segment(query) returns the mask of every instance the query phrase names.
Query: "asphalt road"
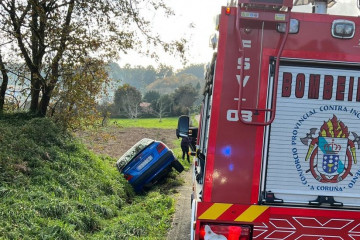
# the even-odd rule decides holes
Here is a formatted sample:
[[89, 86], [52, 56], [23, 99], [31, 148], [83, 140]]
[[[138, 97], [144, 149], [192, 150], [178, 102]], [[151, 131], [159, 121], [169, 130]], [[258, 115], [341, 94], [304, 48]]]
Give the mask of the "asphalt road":
[[[178, 193], [176, 197], [176, 203], [175, 212], [171, 228], [167, 236], [167, 240], [185, 240], [190, 239], [191, 207], [192, 179], [192, 167], [188, 172], [182, 171], [181, 175], [184, 180], [184, 184], [177, 188]], [[196, 114], [195, 119], [199, 122], [201, 116]]]
[[173, 220], [171, 229], [168, 234], [167, 240], [185, 240], [190, 239], [190, 230], [191, 208], [191, 204], [192, 182], [192, 171], [191, 169], [188, 171], [184, 171], [180, 174], [184, 180], [184, 184], [177, 188], [178, 193], [176, 195], [176, 201], [175, 212]]

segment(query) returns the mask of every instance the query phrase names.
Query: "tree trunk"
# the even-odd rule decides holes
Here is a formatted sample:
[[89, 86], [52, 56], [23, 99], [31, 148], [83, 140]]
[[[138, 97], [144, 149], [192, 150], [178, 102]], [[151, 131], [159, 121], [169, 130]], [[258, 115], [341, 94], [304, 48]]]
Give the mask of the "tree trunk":
[[3, 62], [1, 54], [0, 57], [0, 68], [2, 75], [3, 80], [1, 85], [0, 88], [0, 113], [4, 112], [3, 111], [5, 99], [5, 95], [7, 88], [8, 83], [8, 79], [7, 70], [5, 68], [5, 64]]
[[39, 104], [40, 88], [40, 81], [36, 73], [31, 73], [31, 97], [30, 112], [33, 113], [38, 113]]
[[107, 120], [107, 116], [105, 115], [104, 114], [102, 121], [102, 124], [101, 124], [103, 128], [105, 125]]
[[41, 99], [39, 109], [38, 111], [39, 115], [45, 117], [47, 112], [47, 109], [49, 105], [51, 97], [52, 92], [54, 88], [53, 86], [45, 86], [44, 88], [43, 95]]
[[39, 104], [40, 86], [39, 76], [38, 76], [37, 72], [39, 72], [39, 63], [41, 60], [39, 57], [39, 44], [38, 23], [39, 19], [38, 8], [38, 0], [34, 0], [31, 5], [32, 5], [32, 9], [31, 14], [32, 18], [31, 23], [31, 45], [32, 57], [33, 69], [31, 69], [31, 97], [30, 112], [35, 113], [39, 112], [38, 111]]
[[43, 94], [42, 98], [40, 102], [39, 111], [40, 116], [46, 116], [47, 109], [50, 103], [52, 93], [55, 86], [59, 79], [59, 67], [60, 61], [66, 48], [66, 42], [71, 30], [70, 28], [69, 28], [74, 7], [75, 3], [75, 0], [70, 0], [69, 5], [69, 7], [67, 11], [66, 17], [61, 34], [60, 40], [60, 44], [56, 55], [54, 57], [51, 64], [51, 76], [48, 85], [43, 86]]

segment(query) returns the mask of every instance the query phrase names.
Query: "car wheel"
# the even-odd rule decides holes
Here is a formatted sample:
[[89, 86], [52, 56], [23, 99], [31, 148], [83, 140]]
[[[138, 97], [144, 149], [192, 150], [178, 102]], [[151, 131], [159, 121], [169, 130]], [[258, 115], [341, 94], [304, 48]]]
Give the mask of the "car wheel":
[[177, 160], [174, 160], [172, 163], [172, 167], [174, 167], [180, 174], [184, 169], [184, 168], [182, 164]]

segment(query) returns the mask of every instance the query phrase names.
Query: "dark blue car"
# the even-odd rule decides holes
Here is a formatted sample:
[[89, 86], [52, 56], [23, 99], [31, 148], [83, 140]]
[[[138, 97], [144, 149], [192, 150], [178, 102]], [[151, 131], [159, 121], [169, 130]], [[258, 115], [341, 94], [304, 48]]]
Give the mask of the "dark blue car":
[[138, 142], [123, 155], [116, 163], [118, 169], [120, 173], [124, 174], [124, 176], [137, 192], [143, 190], [144, 186], [149, 186], [151, 185], [171, 171], [173, 166], [178, 172], [182, 172], [184, 168], [178, 160], [174, 157], [173, 153], [164, 143], [150, 139], [144, 138]]

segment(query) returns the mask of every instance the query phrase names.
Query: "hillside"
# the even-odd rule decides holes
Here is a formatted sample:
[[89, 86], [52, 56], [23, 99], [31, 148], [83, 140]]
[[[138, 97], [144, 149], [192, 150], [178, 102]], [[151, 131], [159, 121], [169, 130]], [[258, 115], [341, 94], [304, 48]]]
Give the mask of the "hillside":
[[12, 115], [0, 116], [0, 239], [130, 239], [163, 239], [171, 222], [171, 215], [174, 211], [174, 200], [163, 194], [157, 189], [142, 195], [135, 195], [132, 189], [114, 167], [115, 160], [108, 157], [99, 157], [88, 150], [75, 139], [68, 134], [61, 132], [54, 123], [47, 119], [41, 118], [32, 118], [27, 115], [16, 114]]
[[157, 91], [163, 94], [169, 94], [173, 92], [174, 90], [180, 86], [185, 86], [183, 85], [191, 84], [194, 88], [198, 87], [198, 90], [202, 89], [205, 81], [201, 81], [193, 75], [189, 74], [181, 74], [179, 75], [170, 77], [166, 77], [162, 79], [158, 79], [152, 83], [147, 86], [146, 87], [146, 91]]
[[197, 64], [186, 67], [175, 72], [171, 66], [161, 65], [156, 69], [151, 66], [144, 67], [140, 66], [132, 66], [128, 65], [121, 67], [116, 63], [109, 63], [108, 68], [108, 72], [111, 79], [113, 80], [111, 84], [112, 88], [108, 89], [111, 96], [112, 96], [114, 91], [121, 85], [128, 84], [138, 89], [143, 94], [148, 91], [157, 91], [163, 94], [173, 92], [175, 88], [191, 83], [195, 87], [199, 84], [202, 88], [204, 84], [204, 64]]

